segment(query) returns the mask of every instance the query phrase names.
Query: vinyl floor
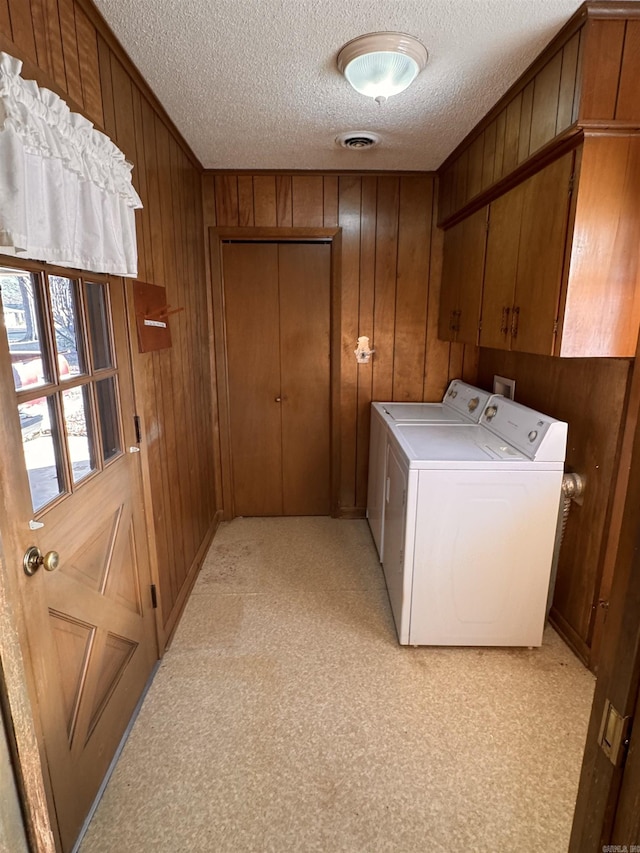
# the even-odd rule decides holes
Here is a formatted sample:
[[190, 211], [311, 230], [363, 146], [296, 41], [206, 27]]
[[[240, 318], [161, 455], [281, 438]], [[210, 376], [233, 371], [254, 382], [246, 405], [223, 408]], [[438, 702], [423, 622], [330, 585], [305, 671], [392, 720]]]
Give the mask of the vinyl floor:
[[174, 639], [162, 663], [81, 846], [81, 853], [420, 853], [464, 851], [563, 851], [567, 848], [595, 679], [548, 626], [541, 649], [411, 648], [398, 646], [382, 572], [365, 522], [317, 518], [239, 519], [220, 526]]

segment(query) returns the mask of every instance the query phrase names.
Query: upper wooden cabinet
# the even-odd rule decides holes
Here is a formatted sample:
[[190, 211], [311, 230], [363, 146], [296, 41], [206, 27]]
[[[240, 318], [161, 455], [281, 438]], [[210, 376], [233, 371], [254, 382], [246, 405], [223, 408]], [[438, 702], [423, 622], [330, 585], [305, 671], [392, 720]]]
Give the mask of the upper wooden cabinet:
[[[441, 338], [475, 343], [473, 330], [480, 325], [479, 346], [547, 355], [582, 357], [634, 357], [640, 320], [640, 139], [632, 136], [596, 136], [587, 138], [579, 149], [567, 153], [490, 203], [488, 230], [484, 227], [487, 208], [481, 209], [446, 232], [440, 323]], [[466, 287], [472, 296], [465, 301], [460, 297]]]
[[479, 321], [483, 284], [487, 230], [488, 208], [484, 207], [445, 232], [443, 266], [439, 320], [439, 338], [476, 345], [478, 341]]
[[622, 132], [640, 124], [640, 101], [637, 96], [637, 81], [640, 75], [640, 3], [618, 2], [586, 2], [512, 87], [449, 157], [439, 170], [440, 186], [438, 221], [445, 226], [468, 205], [484, 203], [484, 196], [508, 180], [513, 171], [528, 169], [533, 161], [548, 152], [557, 142], [590, 130], [614, 129]]
[[574, 155], [571, 151], [491, 204], [482, 310], [482, 323], [479, 345], [548, 355], [553, 353], [558, 316], [569, 214], [569, 206], [573, 177]]

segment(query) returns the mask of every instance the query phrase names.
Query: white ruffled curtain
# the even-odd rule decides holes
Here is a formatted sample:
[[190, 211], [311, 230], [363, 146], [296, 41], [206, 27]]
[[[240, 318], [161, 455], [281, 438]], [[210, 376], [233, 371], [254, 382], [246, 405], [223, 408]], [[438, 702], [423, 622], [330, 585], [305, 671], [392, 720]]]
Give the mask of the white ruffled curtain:
[[137, 251], [134, 210], [143, 206], [131, 182], [132, 166], [113, 142], [80, 114], [71, 112], [65, 102], [54, 93], [20, 77], [22, 62], [0, 51], [0, 253], [44, 261], [90, 271], [135, 277], [137, 273]]

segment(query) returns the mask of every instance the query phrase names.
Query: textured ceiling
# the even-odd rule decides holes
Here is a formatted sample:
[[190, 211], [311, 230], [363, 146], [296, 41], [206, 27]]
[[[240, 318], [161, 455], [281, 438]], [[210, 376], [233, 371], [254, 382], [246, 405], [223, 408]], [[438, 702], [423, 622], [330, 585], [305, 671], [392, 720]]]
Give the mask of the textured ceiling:
[[[94, 0], [111, 27], [205, 168], [229, 169], [279, 169], [434, 170], [509, 87], [581, 4], [576, 0], [311, 0]], [[429, 50], [429, 64], [409, 89], [381, 105], [355, 92], [337, 70], [335, 57], [343, 44], [361, 34], [382, 30], [405, 31], [419, 38]], [[373, 131], [382, 138], [376, 149], [355, 152], [336, 147], [335, 136], [349, 130]]]

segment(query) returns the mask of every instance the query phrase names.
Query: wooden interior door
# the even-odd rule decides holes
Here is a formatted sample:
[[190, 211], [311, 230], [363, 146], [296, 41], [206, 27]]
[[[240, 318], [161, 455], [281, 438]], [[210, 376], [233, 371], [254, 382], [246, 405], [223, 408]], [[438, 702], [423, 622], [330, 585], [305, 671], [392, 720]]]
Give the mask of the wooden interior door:
[[445, 231], [443, 241], [443, 260], [438, 329], [438, 337], [442, 340], [456, 341], [456, 327], [459, 287], [461, 275], [463, 242], [464, 234], [464, 221], [454, 225]]
[[490, 206], [483, 293], [482, 300], [482, 324], [479, 339], [480, 346], [508, 350], [510, 343], [511, 316], [515, 286], [518, 261], [519, 238], [523, 207], [523, 186], [522, 183], [494, 201]]
[[283, 515], [282, 472], [279, 287], [278, 280], [278, 247], [276, 243], [242, 242], [226, 242], [222, 250], [231, 454], [232, 466], [234, 515], [253, 516]]
[[330, 245], [325, 243], [281, 243], [278, 247], [279, 268], [282, 412], [283, 515], [329, 515], [330, 508]]
[[511, 343], [512, 350], [549, 355], [553, 353], [560, 298], [571, 193], [570, 180], [573, 173], [574, 152], [569, 152], [527, 180], [524, 185], [523, 209], [514, 304], [518, 317]]
[[234, 515], [324, 515], [330, 513], [330, 245], [326, 243], [284, 242], [236, 242], [223, 243], [222, 254], [230, 438]]
[[[138, 457], [127, 450], [135, 444], [132, 391], [122, 283], [68, 276], [62, 270], [5, 268], [0, 271], [4, 323], [0, 329], [0, 391], [3, 401], [0, 418], [0, 473], [2, 500], [0, 527], [7, 565], [14, 568], [20, 587], [38, 710], [52, 800], [52, 821], [56, 820], [61, 850], [71, 849], [157, 659], [155, 618], [152, 609]], [[59, 564], [50, 558], [29, 577], [23, 569], [23, 555], [30, 546], [59, 554]]]

